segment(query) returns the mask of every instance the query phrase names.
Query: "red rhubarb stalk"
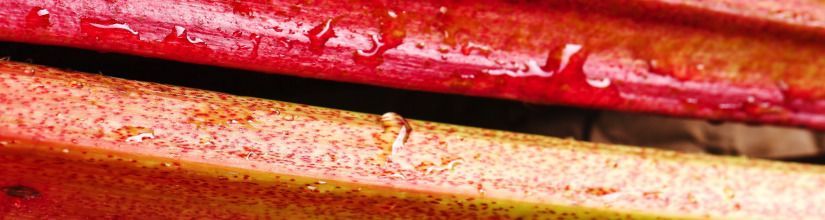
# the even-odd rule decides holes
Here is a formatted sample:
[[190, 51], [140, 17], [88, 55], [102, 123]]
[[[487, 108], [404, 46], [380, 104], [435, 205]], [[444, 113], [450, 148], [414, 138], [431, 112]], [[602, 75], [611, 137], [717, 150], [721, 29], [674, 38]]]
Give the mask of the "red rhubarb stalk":
[[511, 99], [534, 103], [560, 104], [701, 118], [795, 125], [825, 130], [825, 78], [817, 76], [825, 67], [825, 12], [822, 2], [813, 0], [776, 1], [759, 3], [741, 0], [707, 1], [670, 0], [598, 1], [497, 1], [463, 2], [424, 0], [387, 3], [373, 0], [337, 1], [88, 0], [54, 2], [38, 0], [0, 1], [0, 40], [67, 46], [284, 74], [409, 89]]
[[708, 218], [825, 219], [825, 210], [819, 208], [825, 201], [825, 171], [822, 167], [737, 158], [684, 154], [666, 151], [606, 145], [405, 119], [397, 114], [372, 115], [133, 81], [0, 61], [0, 135], [0, 214], [14, 218], [300, 218], [304, 217], [445, 219], [498, 218]]

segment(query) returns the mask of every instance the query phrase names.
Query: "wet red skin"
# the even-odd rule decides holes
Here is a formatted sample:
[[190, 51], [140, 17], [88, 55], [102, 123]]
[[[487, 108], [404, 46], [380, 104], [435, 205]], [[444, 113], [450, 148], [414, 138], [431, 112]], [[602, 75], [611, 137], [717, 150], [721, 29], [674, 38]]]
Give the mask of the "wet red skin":
[[[825, 129], [825, 90], [821, 89], [825, 79], [817, 76], [825, 66], [825, 28], [822, 1], [802, 0], [757, 3], [741, 0], [709, 1], [668, 0], [610, 1], [506, 1], [488, 0], [473, 3], [454, 1], [270, 1], [143, 0], [123, 1], [86, 0], [55, 3], [42, 0], [0, 1], [0, 40], [67, 46], [284, 74], [400, 88], [510, 99], [534, 103], [570, 105], [711, 119], [771, 123]], [[572, 57], [570, 65], [550, 76], [517, 77], [488, 74], [490, 70], [515, 68], [506, 63], [521, 65], [533, 61], [548, 71], [558, 70], [560, 49], [568, 44], [579, 44], [583, 49]], [[584, 82], [586, 77], [611, 80], [607, 88], [595, 88]], [[90, 25], [95, 22], [100, 25], [125, 24], [132, 30], [98, 28]], [[51, 12], [47, 18], [32, 15], [37, 7]], [[176, 25], [185, 28], [186, 36], [167, 37], [174, 34]], [[330, 31], [319, 34], [327, 20], [332, 22]], [[195, 44], [189, 43], [187, 36], [204, 42]], [[358, 55], [359, 50], [372, 56]]]
[[[36, 218], [230, 218], [292, 217], [403, 218], [590, 218], [710, 217], [719, 218], [817, 219], [825, 217], [825, 210], [817, 208], [825, 202], [825, 171], [822, 167], [736, 158], [693, 155], [655, 150], [595, 144], [537, 136], [417, 121], [384, 121], [378, 116], [112, 78], [0, 61], [0, 117], [0, 192], [8, 193], [8, 187], [24, 186], [38, 193], [30, 198], [0, 194], [0, 212], [6, 216]], [[409, 126], [411, 132], [390, 162], [381, 161], [387, 150], [386, 132], [401, 132], [392, 126]]]

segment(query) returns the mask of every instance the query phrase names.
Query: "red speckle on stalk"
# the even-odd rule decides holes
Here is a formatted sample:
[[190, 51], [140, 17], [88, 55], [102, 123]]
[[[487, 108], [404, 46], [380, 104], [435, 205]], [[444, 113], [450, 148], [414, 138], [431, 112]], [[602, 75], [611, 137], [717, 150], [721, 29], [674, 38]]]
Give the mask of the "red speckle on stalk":
[[415, 169], [420, 172], [427, 172], [429, 168], [430, 168], [436, 165], [433, 162], [429, 161], [423, 161], [416, 165]]
[[585, 191], [586, 193], [598, 196], [603, 196], [614, 193], [618, 192], [618, 190], [613, 188], [596, 187], [592, 187], [590, 188], [586, 188]]
[[309, 30], [306, 36], [310, 39], [310, 50], [316, 53], [322, 53], [326, 43], [330, 38], [335, 37], [334, 26], [336, 19], [330, 18], [320, 24]]
[[26, 17], [26, 22], [27, 26], [35, 28], [46, 28], [50, 26], [51, 24], [49, 18], [50, 20], [50, 12], [46, 9], [39, 7], [35, 7], [30, 10]]
[[262, 157], [264, 153], [258, 148], [251, 147], [247, 146], [243, 146], [242, 149], [244, 150], [236, 150], [228, 151], [228, 152], [246, 160], [252, 160], [258, 157]]
[[253, 14], [252, 8], [244, 1], [242, 0], [231, 0], [229, 4], [230, 4], [231, 9], [234, 13], [245, 16], [252, 16]]
[[249, 111], [239, 108], [220, 108], [216, 106], [208, 104], [204, 104], [195, 109], [189, 121], [198, 127], [219, 126], [226, 126], [237, 125], [250, 126], [255, 119]]

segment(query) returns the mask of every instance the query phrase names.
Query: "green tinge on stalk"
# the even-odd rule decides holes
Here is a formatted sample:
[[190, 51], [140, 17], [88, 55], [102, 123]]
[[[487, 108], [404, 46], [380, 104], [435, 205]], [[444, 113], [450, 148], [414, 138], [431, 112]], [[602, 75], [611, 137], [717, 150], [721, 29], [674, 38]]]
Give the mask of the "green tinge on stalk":
[[[0, 212], [12, 217], [27, 218], [346, 218], [595, 218], [600, 219], [707, 218], [817, 219], [825, 217], [825, 210], [817, 208], [825, 202], [825, 171], [823, 167], [738, 158], [684, 154], [675, 152], [591, 143], [405, 119], [397, 114], [373, 115], [113, 78], [9, 62], [0, 62], [0, 107], [0, 190]], [[381, 154], [392, 159], [380, 163]]]

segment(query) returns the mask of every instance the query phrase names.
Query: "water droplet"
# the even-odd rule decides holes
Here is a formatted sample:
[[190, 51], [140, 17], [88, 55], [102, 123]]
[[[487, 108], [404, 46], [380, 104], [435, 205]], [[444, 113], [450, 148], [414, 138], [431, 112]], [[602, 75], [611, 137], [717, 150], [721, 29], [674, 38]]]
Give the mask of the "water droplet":
[[443, 6], [439, 7], [439, 13], [444, 14], [446, 14], [448, 11], [447, 7]]
[[196, 37], [194, 38], [193, 38], [189, 36], [186, 37], [186, 38], [189, 42], [193, 44], [203, 43], [205, 42], [201, 39]]
[[531, 76], [546, 77], [550, 77], [554, 75], [555, 71], [546, 71], [534, 60], [530, 60], [516, 68], [508, 67], [497, 69], [491, 69], [483, 70], [482, 72], [492, 75], [507, 75], [513, 77], [526, 77]]
[[333, 28], [334, 20], [331, 18], [313, 28], [308, 31], [307, 36], [310, 41], [310, 49], [314, 52], [319, 53], [323, 51], [324, 46], [329, 39], [335, 36], [335, 33]]
[[128, 142], [133, 142], [137, 143], [141, 142], [145, 139], [154, 139], [155, 137], [153, 133], [142, 133], [137, 135], [129, 137], [125, 140]]
[[318, 183], [316, 184], [325, 184], [328, 182], [320, 180], [316, 182]]
[[[464, 163], [464, 160], [459, 158], [457, 159], [447, 159], [443, 158], [442, 160], [442, 164], [440, 165], [435, 165], [427, 166], [427, 167], [423, 169], [424, 173], [428, 175], [433, 174], [441, 173], [447, 171], [451, 171], [455, 169], [455, 167], [462, 163]], [[420, 171], [422, 167], [423, 168], [422, 165], [419, 165], [418, 168]]]
[[61, 150], [62, 153], [67, 154], [71, 151], [70, 150], [65, 148]]
[[20, 185], [17, 185], [13, 186], [3, 187], [1, 191], [3, 191], [7, 196], [17, 198], [17, 199], [28, 200], [34, 199], [40, 196], [40, 192], [30, 187]]
[[116, 136], [127, 142], [134, 143], [138, 143], [143, 141], [146, 139], [154, 139], [155, 135], [153, 130], [149, 128], [133, 126], [124, 126], [113, 131]]
[[81, 21], [81, 31], [88, 37], [93, 37], [96, 39], [106, 38], [109, 39], [128, 39], [139, 40], [139, 32], [131, 28], [128, 24], [114, 20], [102, 20], [98, 19], [82, 18]]
[[392, 178], [396, 179], [400, 179], [405, 180], [408, 178], [406, 176], [399, 172], [394, 172], [389, 175], [386, 176]]
[[164, 42], [169, 42], [186, 40], [186, 42], [193, 44], [199, 44], [204, 43], [204, 40], [200, 39], [201, 38], [193, 37], [189, 36], [188, 32], [185, 27], [179, 26], [175, 26], [173, 32], [164, 38]]
[[50, 26], [50, 12], [46, 9], [39, 7], [35, 7], [30, 10], [26, 18], [27, 26], [38, 28], [45, 28], [49, 26]]
[[281, 118], [282, 120], [289, 121], [293, 121], [297, 118], [296, 117], [295, 115], [282, 115]]
[[355, 62], [358, 63], [371, 65], [376, 66], [381, 63], [376, 61], [380, 56], [381, 50], [384, 47], [384, 43], [380, 40], [378, 35], [374, 34], [371, 34], [372, 46], [369, 50], [364, 50], [358, 49], [355, 53]]
[[186, 30], [184, 27], [180, 26], [175, 25], [177, 26], [174, 27], [175, 33], [174, 31], [175, 37], [182, 37], [184, 34]]
[[540, 66], [536, 60], [529, 60], [520, 65], [517, 63], [500, 63], [504, 68], [483, 70], [482, 72], [492, 75], [506, 75], [514, 77], [526, 77], [530, 76], [547, 77], [551, 77], [556, 73], [562, 72], [567, 68], [571, 58], [582, 50], [582, 46], [578, 44], [566, 44], [565, 46], [550, 52], [544, 66]]
[[49, 11], [46, 9], [40, 9], [38, 10], [37, 11], [37, 15], [43, 17], [41, 16], [45, 16], [49, 15]]
[[604, 77], [600, 78], [591, 78], [587, 77], [586, 80], [587, 84], [593, 87], [598, 88], [607, 88], [611, 83], [611, 79], [609, 78]]
[[317, 187], [315, 186], [309, 185], [311, 186], [307, 186], [305, 187], [309, 190], [314, 190], [312, 191], [317, 190]]
[[751, 103], [751, 104], [756, 102], [756, 98], [754, 96], [750, 95], [746, 98], [747, 103]]
[[112, 23], [108, 24], [104, 23], [99, 23], [91, 22], [88, 24], [95, 28], [106, 29], [115, 29], [127, 31], [133, 35], [138, 35], [139, 33], [131, 28], [128, 24], [124, 23]]
[[406, 34], [405, 25], [406, 27], [406, 19], [403, 13], [399, 14], [390, 10], [385, 15], [381, 15], [382, 18], [380, 24], [380, 35], [373, 33], [369, 35], [372, 42], [372, 47], [367, 50], [357, 49], [354, 54], [354, 62], [360, 64], [374, 67], [383, 63], [383, 55], [386, 51], [397, 47], [402, 44]]
[[564, 45], [563, 47], [557, 47], [549, 51], [546, 59], [545, 64], [541, 69], [546, 72], [550, 72], [559, 73], [567, 69], [572, 58], [578, 54], [582, 50], [583, 46], [579, 44], [569, 44]]
[[460, 50], [462, 54], [466, 55], [470, 55], [474, 53], [474, 52], [480, 54], [484, 56], [488, 56], [491, 54], [492, 50], [489, 46], [477, 44], [472, 42], [468, 42], [464, 44], [463, 44]]
[[438, 46], [440, 47], [436, 50], [441, 53], [446, 53], [450, 52], [450, 50], [451, 48], [447, 46], [442, 46], [444, 45], [440, 46]]
[[566, 44], [562, 51], [559, 64], [557, 69], [555, 70], [559, 72], [560, 72], [567, 68], [568, 65], [572, 56], [578, 53], [582, 49], [582, 45], [576, 44]]
[[379, 140], [382, 145], [385, 155], [388, 154], [387, 161], [398, 161], [397, 158], [398, 154], [403, 148], [412, 132], [412, 129], [408, 122], [399, 114], [391, 112], [387, 112], [381, 116], [381, 124], [383, 128], [383, 132], [379, 136]]

